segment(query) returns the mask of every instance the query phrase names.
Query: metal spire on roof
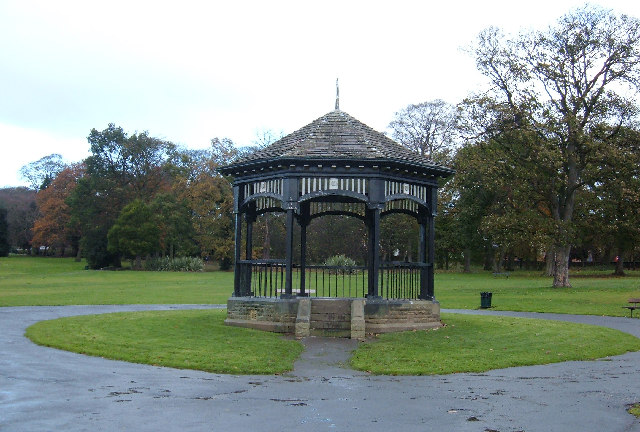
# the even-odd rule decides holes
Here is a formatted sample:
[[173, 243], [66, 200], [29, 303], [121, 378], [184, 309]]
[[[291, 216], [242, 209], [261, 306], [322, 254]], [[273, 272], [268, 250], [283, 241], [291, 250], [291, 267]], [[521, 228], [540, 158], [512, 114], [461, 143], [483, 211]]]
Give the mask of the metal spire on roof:
[[336, 80], [336, 95], [335, 110], [339, 110], [339, 90], [338, 77]]

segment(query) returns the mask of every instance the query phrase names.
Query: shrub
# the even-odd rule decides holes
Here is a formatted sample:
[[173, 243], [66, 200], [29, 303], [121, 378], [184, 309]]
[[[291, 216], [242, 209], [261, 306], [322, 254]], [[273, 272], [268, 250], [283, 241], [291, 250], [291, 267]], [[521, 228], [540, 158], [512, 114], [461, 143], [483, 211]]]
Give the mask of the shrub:
[[179, 257], [172, 259], [168, 257], [164, 257], [160, 258], [150, 258], [145, 261], [144, 269], [150, 271], [187, 271], [196, 272], [203, 271], [204, 263], [202, 259], [197, 257]]
[[340, 269], [332, 269], [328, 271], [331, 273], [335, 273], [339, 272], [344, 273], [349, 273], [349, 274], [358, 272], [352, 268], [357, 265], [355, 260], [344, 255], [345, 254], [340, 254], [327, 258], [324, 263], [325, 266], [336, 267], [343, 267]]

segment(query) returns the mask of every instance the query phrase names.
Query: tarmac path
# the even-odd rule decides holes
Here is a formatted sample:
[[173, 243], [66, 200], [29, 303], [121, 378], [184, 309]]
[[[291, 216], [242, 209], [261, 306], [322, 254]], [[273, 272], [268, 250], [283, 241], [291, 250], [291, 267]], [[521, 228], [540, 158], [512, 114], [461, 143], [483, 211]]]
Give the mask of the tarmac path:
[[[626, 405], [640, 401], [640, 351], [595, 361], [570, 362], [496, 370], [485, 373], [419, 377], [372, 376], [342, 367], [358, 343], [344, 339], [305, 338], [306, 348], [291, 374], [264, 376], [235, 376], [141, 365], [86, 356], [35, 345], [23, 336], [26, 328], [36, 322], [65, 316], [126, 311], [225, 307], [212, 305], [127, 305], [119, 306], [0, 307], [0, 431], [315, 431], [546, 431], [640, 431], [640, 421], [626, 412]], [[443, 310], [447, 312], [518, 316], [579, 322], [613, 327], [640, 337], [640, 319], [485, 311]]]

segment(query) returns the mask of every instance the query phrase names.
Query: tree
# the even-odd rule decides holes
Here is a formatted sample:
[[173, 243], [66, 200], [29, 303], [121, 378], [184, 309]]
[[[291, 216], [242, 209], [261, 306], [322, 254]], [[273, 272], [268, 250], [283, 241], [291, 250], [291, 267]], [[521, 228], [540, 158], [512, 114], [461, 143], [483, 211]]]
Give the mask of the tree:
[[84, 162], [87, 170], [69, 199], [73, 223], [77, 223], [82, 233], [81, 246], [90, 267], [95, 268], [120, 265], [119, 255], [110, 251], [107, 246], [107, 233], [124, 207], [135, 199], [150, 202], [158, 193], [170, 190], [170, 179], [172, 168], [168, 162], [175, 157], [175, 146], [169, 142], [150, 137], [147, 132], [137, 133], [130, 136], [120, 127], [110, 124], [103, 131], [91, 130], [88, 140], [92, 153]]
[[33, 190], [45, 189], [47, 186], [65, 166], [65, 165], [60, 154], [56, 154], [54, 153], [22, 167], [19, 172], [20, 172], [21, 177], [27, 180]]
[[32, 233], [33, 225], [37, 215], [37, 207], [35, 201], [36, 191], [25, 187], [14, 187], [8, 188], [0, 189], [0, 207], [4, 207], [7, 211], [8, 235], [8, 240], [11, 247], [21, 248], [28, 251], [31, 247]]
[[7, 257], [10, 251], [10, 247], [8, 239], [8, 231], [7, 214], [7, 210], [1, 207], [0, 208], [0, 257]]
[[175, 146], [170, 142], [150, 137], [148, 132], [136, 133], [130, 136], [121, 128], [109, 123], [107, 130], [99, 131], [93, 128], [88, 138], [92, 155], [87, 158], [86, 163], [88, 175], [102, 180], [104, 189], [118, 194], [126, 201], [134, 199], [147, 199], [166, 186], [165, 166], [175, 150]]
[[141, 256], [149, 254], [158, 250], [159, 246], [159, 237], [160, 231], [155, 217], [150, 208], [142, 201], [137, 199], [124, 207], [114, 224], [108, 231], [108, 251], [115, 254], [121, 253], [128, 258], [135, 258], [135, 268], [141, 269]]
[[[539, 162], [540, 153], [536, 151], [536, 143], [531, 141], [526, 134], [512, 133], [496, 137], [488, 142], [464, 145], [456, 154], [455, 163], [457, 174], [451, 183], [456, 197], [454, 206], [458, 239], [467, 256], [475, 249], [483, 249], [486, 258], [485, 268], [498, 272], [506, 257], [512, 256], [536, 258], [536, 252], [546, 246], [550, 240], [552, 231], [546, 222], [549, 214], [545, 199], [545, 181], [547, 174], [545, 169], [534, 169]], [[513, 153], [520, 154], [519, 158], [514, 158]], [[510, 144], [507, 149], [505, 142]]]
[[190, 211], [192, 224], [194, 231], [194, 239], [199, 246], [203, 257], [210, 257], [219, 261], [222, 269], [228, 269], [231, 265], [234, 252], [233, 194], [230, 179], [222, 176], [216, 171], [218, 167], [229, 163], [238, 157], [239, 152], [231, 140], [214, 138], [211, 142], [211, 147], [205, 152], [182, 154], [184, 168], [173, 186], [178, 199], [186, 203]]
[[[610, 151], [604, 154], [602, 163], [598, 170], [598, 181], [588, 184], [582, 194], [584, 203], [577, 210], [583, 217], [582, 229], [591, 239], [595, 241], [601, 250], [609, 249], [615, 257], [614, 261], [616, 265], [614, 273], [620, 276], [624, 275], [623, 263], [628, 255], [640, 240], [640, 165], [640, 131], [622, 127], [615, 139], [610, 142]], [[603, 133], [608, 136], [611, 132], [605, 129]]]
[[150, 208], [156, 219], [159, 231], [159, 247], [162, 252], [172, 258], [176, 255], [181, 256], [186, 256], [197, 252], [196, 245], [193, 239], [194, 233], [190, 211], [186, 202], [178, 200], [174, 194], [163, 193], [157, 195], [150, 205]]
[[553, 257], [554, 287], [569, 286], [568, 262], [574, 237], [574, 214], [576, 194], [586, 183], [585, 173], [597, 171], [591, 167], [597, 166], [609, 140], [594, 140], [594, 131], [604, 123], [616, 127], [628, 122], [635, 113], [635, 104], [623, 95], [625, 88], [638, 89], [640, 73], [640, 21], [623, 15], [617, 16], [600, 8], [585, 6], [561, 18], [555, 27], [522, 35], [514, 40], [506, 39], [497, 29], [491, 28], [481, 33], [475, 51], [478, 69], [490, 80], [492, 87], [487, 96], [475, 98], [481, 105], [493, 107], [489, 126], [482, 131], [485, 139], [491, 139], [507, 130], [525, 130], [535, 135], [546, 156], [551, 156], [558, 168], [550, 179], [550, 191], [547, 202], [554, 228], [553, 242], [550, 250]]
[[263, 148], [267, 146], [284, 137], [284, 131], [279, 131], [277, 132], [273, 130], [269, 129], [261, 129], [256, 132], [256, 136], [253, 143], [257, 148]]
[[456, 130], [456, 112], [455, 107], [442, 100], [427, 101], [419, 104], [411, 104], [395, 114], [395, 118], [388, 126], [392, 131], [392, 136], [396, 141], [410, 149], [437, 162], [444, 163], [450, 160], [454, 144], [454, 134]]
[[71, 217], [70, 208], [67, 201], [76, 187], [78, 179], [82, 176], [84, 169], [83, 164], [76, 164], [67, 167], [60, 171], [47, 187], [39, 191], [36, 196], [36, 203], [38, 207], [38, 217], [34, 222], [32, 243], [35, 247], [45, 246], [57, 249], [62, 257], [66, 246], [73, 246], [77, 254], [79, 234], [78, 228], [71, 223]]
[[[367, 232], [366, 227], [362, 220], [353, 217], [342, 215], [325, 215], [312, 220], [307, 229], [307, 264], [322, 264], [330, 257], [338, 255], [344, 255], [354, 260], [360, 265], [365, 263], [367, 258]], [[284, 257], [286, 253], [286, 244], [284, 240], [286, 231], [284, 217], [280, 214], [273, 217], [272, 232], [272, 245], [275, 251], [279, 251], [279, 257]], [[295, 256], [300, 256], [299, 242], [296, 242], [295, 251]], [[402, 243], [402, 247], [407, 246]]]

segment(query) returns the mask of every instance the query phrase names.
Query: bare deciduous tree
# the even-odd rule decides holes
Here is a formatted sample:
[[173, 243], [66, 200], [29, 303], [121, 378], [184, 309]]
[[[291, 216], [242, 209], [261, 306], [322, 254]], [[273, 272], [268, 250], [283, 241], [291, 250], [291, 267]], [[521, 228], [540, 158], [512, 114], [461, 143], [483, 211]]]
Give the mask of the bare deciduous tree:
[[392, 130], [392, 138], [401, 144], [412, 150], [437, 162], [449, 162], [454, 146], [454, 138], [456, 127], [456, 111], [455, 107], [442, 100], [438, 99], [417, 104], [412, 104], [396, 113], [394, 120], [390, 122], [388, 128]]

